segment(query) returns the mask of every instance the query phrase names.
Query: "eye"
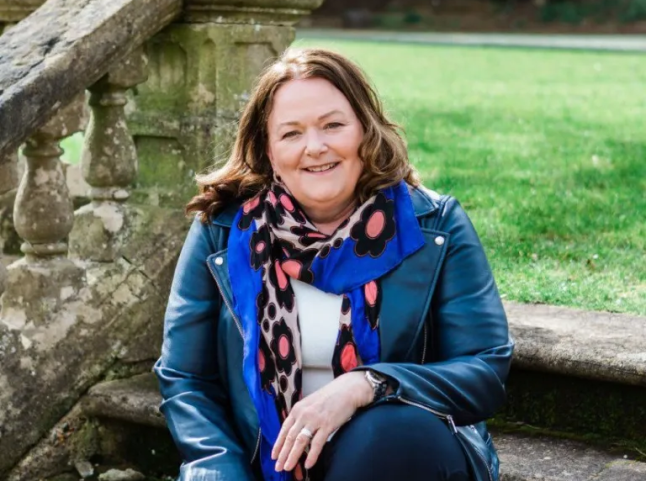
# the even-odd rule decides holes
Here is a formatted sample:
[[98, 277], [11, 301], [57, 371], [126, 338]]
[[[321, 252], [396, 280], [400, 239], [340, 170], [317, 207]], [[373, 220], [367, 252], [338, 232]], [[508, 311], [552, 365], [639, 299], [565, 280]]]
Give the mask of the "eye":
[[325, 128], [328, 129], [335, 129], [343, 126], [343, 124], [338, 122], [333, 122], [326, 124]]
[[286, 133], [281, 137], [281, 139], [285, 139], [293, 137], [299, 134], [299, 132], [297, 131], [290, 131]]

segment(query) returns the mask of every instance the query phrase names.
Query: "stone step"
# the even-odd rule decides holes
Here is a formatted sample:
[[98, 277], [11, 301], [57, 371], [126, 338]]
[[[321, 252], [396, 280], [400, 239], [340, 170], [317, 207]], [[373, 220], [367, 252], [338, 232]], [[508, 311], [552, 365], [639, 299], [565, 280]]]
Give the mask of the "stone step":
[[516, 346], [512, 369], [507, 384], [508, 402], [500, 417], [508, 421], [519, 421], [556, 431], [598, 435], [603, 438], [629, 440], [646, 452], [646, 375], [646, 318], [631, 315], [594, 312], [555, 306], [506, 303], [505, 307]]
[[646, 317], [602, 312], [588, 311], [558, 306], [523, 304], [508, 302], [505, 306], [512, 334], [516, 342], [513, 365], [517, 368], [555, 373], [571, 376], [637, 386], [646, 387]]
[[[553, 438], [504, 433], [494, 431], [494, 439], [501, 458], [501, 481], [643, 481], [646, 477], [646, 464], [625, 460], [622, 454], [611, 454], [578, 442]], [[154, 376], [150, 374], [143, 374], [129, 379], [102, 383], [93, 387], [84, 400], [82, 406], [86, 415], [108, 421], [113, 419], [118, 423], [132, 423], [140, 427], [130, 432], [139, 432], [142, 426], [155, 428], [153, 436], [158, 443], [162, 440], [168, 445], [164, 450], [173, 451], [172, 442], [168, 433], [164, 431], [165, 426], [163, 418], [158, 409], [161, 399]], [[146, 454], [157, 454], [163, 450], [158, 447], [154, 450], [148, 449]], [[154, 459], [144, 462], [154, 466]], [[123, 446], [124, 440], [114, 443]]]
[[493, 432], [494, 441], [499, 453], [500, 460], [501, 481], [643, 481], [646, 477], [646, 463], [630, 461], [617, 454], [611, 454], [579, 442], [546, 437], [499, 433]]
[[156, 379], [152, 373], [146, 373], [126, 379], [104, 382], [93, 386], [82, 401], [82, 409], [87, 416], [112, 419], [159, 428], [165, 428], [166, 424], [163, 415], [158, 408], [162, 400]]

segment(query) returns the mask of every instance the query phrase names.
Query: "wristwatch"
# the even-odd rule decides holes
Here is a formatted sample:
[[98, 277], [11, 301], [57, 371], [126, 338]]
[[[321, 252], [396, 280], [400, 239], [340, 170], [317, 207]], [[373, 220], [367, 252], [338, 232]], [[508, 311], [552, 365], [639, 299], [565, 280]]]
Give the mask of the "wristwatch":
[[372, 370], [368, 369], [364, 371], [365, 378], [369, 382], [373, 389], [374, 394], [372, 402], [376, 402], [385, 396], [388, 386], [387, 378], [384, 376]]

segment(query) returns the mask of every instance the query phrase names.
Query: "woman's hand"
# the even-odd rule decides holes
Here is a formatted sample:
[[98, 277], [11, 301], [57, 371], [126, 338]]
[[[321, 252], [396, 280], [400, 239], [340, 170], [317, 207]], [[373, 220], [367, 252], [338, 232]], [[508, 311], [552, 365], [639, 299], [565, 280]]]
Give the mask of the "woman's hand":
[[[277, 459], [276, 467], [277, 471], [285, 470], [290, 471], [294, 468], [309, 443], [310, 449], [305, 464], [305, 469], [310, 469], [316, 462], [329, 436], [349, 420], [358, 409], [371, 403], [374, 395], [372, 387], [365, 378], [363, 372], [354, 371], [339, 376], [331, 382], [295, 404], [283, 424], [277, 440], [272, 451], [272, 459]], [[300, 433], [303, 428], [307, 428], [313, 435], [312, 439]]]

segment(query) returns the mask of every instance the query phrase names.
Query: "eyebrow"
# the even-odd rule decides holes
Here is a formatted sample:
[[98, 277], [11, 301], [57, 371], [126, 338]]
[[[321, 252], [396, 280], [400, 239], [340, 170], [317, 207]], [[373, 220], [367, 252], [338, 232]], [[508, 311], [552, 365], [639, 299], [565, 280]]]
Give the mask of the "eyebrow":
[[[318, 117], [318, 120], [322, 120], [327, 117], [331, 116], [338, 113], [343, 114], [342, 110], [335, 109]], [[289, 122], [284, 122], [279, 124], [278, 127], [289, 125], [297, 125], [300, 123], [297, 121], [287, 121]]]

